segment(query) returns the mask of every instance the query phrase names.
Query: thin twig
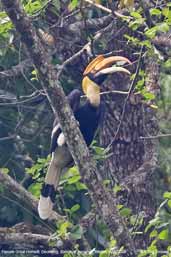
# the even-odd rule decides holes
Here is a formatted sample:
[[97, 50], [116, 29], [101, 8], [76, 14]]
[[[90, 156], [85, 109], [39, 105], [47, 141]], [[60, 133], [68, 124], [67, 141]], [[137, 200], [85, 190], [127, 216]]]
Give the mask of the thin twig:
[[[113, 91], [109, 91], [101, 92], [100, 95], [116, 94], [124, 95], [128, 95], [129, 93], [129, 91], [123, 91], [115, 90], [111, 90]], [[81, 98], [86, 98], [87, 96], [86, 95], [82, 95]]]
[[[58, 69], [57, 77], [59, 81], [60, 76], [61, 76], [63, 71], [67, 65], [71, 63], [77, 58], [81, 56], [84, 51], [86, 51], [89, 56], [92, 56], [92, 52], [91, 48], [92, 44], [92, 40], [90, 41], [84, 45], [81, 49], [69, 58], [63, 62], [63, 63], [59, 68], [59, 66], [57, 67]], [[93, 38], [93, 43], [100, 39], [102, 35], [107, 30], [108, 30], [111, 25], [110, 23], [109, 25], [102, 29], [98, 31], [97, 32]]]
[[98, 8], [99, 9], [100, 9], [110, 14], [112, 14], [112, 10], [108, 8], [103, 6], [100, 4], [94, 2], [90, 0], [84, 0], [85, 2], [90, 4]]
[[25, 60], [20, 62], [20, 63], [7, 70], [4, 71], [0, 71], [0, 79], [4, 79], [12, 77], [14, 77], [18, 76], [21, 72], [21, 71], [26, 70], [33, 66], [33, 65], [30, 59], [29, 58]]
[[32, 102], [32, 101], [37, 99], [43, 94], [41, 93], [38, 94], [33, 96], [28, 99], [27, 99], [20, 101], [11, 102], [5, 103], [0, 103], [0, 106], [9, 106], [22, 105], [23, 104]]
[[[103, 6], [103, 5], [96, 3], [91, 0], [83, 0], [86, 2], [96, 7], [97, 8], [102, 10], [110, 14], [112, 14], [112, 10], [108, 8]], [[132, 19], [132, 17], [128, 16], [126, 16], [116, 11], [114, 11], [114, 13], [117, 17], [121, 18]]]
[[115, 90], [111, 90], [113, 91], [109, 91], [101, 92], [100, 95], [114, 94], [127, 95], [129, 94], [129, 91], [123, 91]]
[[166, 137], [171, 137], [171, 136], [170, 132], [169, 134], [161, 134], [153, 136], [144, 136], [146, 137], [141, 136], [140, 139], [142, 140], [146, 139], [144, 140], [148, 139], [146, 140], [150, 139], [154, 139]]

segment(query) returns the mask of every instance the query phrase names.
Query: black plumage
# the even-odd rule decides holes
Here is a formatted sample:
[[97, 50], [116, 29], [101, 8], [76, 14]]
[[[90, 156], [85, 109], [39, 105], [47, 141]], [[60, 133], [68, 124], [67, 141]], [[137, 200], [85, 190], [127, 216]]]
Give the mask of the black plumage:
[[[82, 105], [80, 107], [80, 103], [81, 91], [76, 89], [75, 88], [68, 96], [68, 101], [74, 113], [74, 115], [76, 119], [79, 123], [79, 127], [82, 134], [87, 145], [89, 146], [91, 143], [94, 137], [94, 135], [98, 127], [100, 121], [102, 117], [101, 116], [104, 110], [103, 111], [104, 106], [101, 104], [97, 107], [92, 106], [88, 100]], [[53, 153], [58, 145], [57, 140], [62, 131], [59, 125], [58, 120], [57, 118], [56, 118], [53, 125], [53, 129], [51, 137], [51, 142], [50, 153]]]
[[[51, 136], [51, 140], [50, 153], [52, 154], [54, 152], [58, 145], [57, 142], [57, 140], [59, 136], [62, 132], [62, 131], [59, 124], [58, 118], [56, 117], [53, 124], [53, 128]], [[79, 107], [80, 103], [81, 91], [77, 89], [74, 89], [67, 97], [68, 102], [70, 106], [74, 113], [76, 112]]]
[[88, 100], [87, 100], [85, 104], [77, 109], [77, 110], [74, 114], [76, 119], [79, 123], [79, 127], [82, 134], [87, 145], [89, 146], [91, 143], [94, 137], [94, 135], [98, 127], [101, 115], [101, 105], [97, 107], [92, 106]]
[[[62, 169], [70, 165], [73, 161], [72, 157], [69, 152], [61, 129], [57, 117], [54, 122], [53, 127], [51, 138], [51, 143], [50, 152], [52, 156], [51, 162], [45, 179], [45, 182], [42, 187], [38, 210], [39, 210], [39, 214], [42, 219], [45, 219], [49, 217], [55, 200], [55, 192], [58, 184]], [[101, 119], [102, 107], [101, 103], [98, 107], [92, 106], [88, 100], [82, 105], [80, 105], [81, 90], [74, 89], [68, 96], [68, 101], [74, 113], [74, 115], [79, 124], [79, 128], [88, 147], [90, 145], [94, 137], [94, 135], [98, 127], [98, 126]], [[55, 155], [66, 161], [59, 166], [59, 160], [57, 166], [55, 163]], [[44, 205], [45, 211], [41, 211], [43, 210], [42, 203], [40, 208], [41, 199], [43, 199], [45, 206]], [[58, 142], [60, 136], [63, 140], [60, 141], [62, 142]], [[55, 172], [52, 176], [52, 171]], [[48, 200], [48, 203], [44, 200]]]

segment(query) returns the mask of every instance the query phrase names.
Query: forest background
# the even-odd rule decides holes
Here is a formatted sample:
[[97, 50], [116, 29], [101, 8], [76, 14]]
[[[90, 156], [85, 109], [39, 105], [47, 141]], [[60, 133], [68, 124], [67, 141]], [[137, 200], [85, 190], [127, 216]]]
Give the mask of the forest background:
[[[131, 0], [107, 1], [28, 0], [4, 1], [0, 5], [0, 154], [0, 243], [1, 251], [19, 249], [27, 250], [34, 249], [59, 250], [67, 251], [64, 256], [76, 256], [76, 252], [81, 256], [93, 256], [97, 250], [100, 256], [170, 256], [171, 228], [170, 218], [171, 214], [171, 125], [170, 120], [171, 86], [171, 5], [169, 1], [135, 1]], [[53, 124], [56, 95], [62, 97], [59, 88], [52, 90], [42, 82], [49, 80], [41, 74], [42, 61], [39, 66], [35, 60], [34, 51], [24, 39], [28, 37], [21, 33], [23, 27], [34, 41], [36, 51], [40, 50], [40, 61], [48, 55], [48, 60], [56, 70], [56, 78], [66, 95], [75, 88], [81, 88], [82, 75], [85, 68], [92, 58], [100, 54], [105, 56], [120, 55], [128, 57], [133, 64], [125, 66], [131, 73], [130, 77], [120, 74], [109, 77], [102, 87], [102, 100], [105, 105], [104, 120], [100, 127], [90, 150], [93, 160], [80, 164], [79, 169], [74, 165], [61, 180], [57, 196], [54, 218], [46, 222], [42, 221], [37, 215], [37, 202], [45, 173], [50, 159], [49, 155], [50, 136]], [[96, 162], [96, 172], [101, 176], [92, 187], [90, 175], [81, 173], [84, 166], [94, 174], [94, 162]], [[101, 199], [96, 193], [99, 188], [103, 191], [102, 201], [109, 207], [107, 213], [99, 209]], [[18, 253], [18, 256], [38, 256], [26, 253]], [[23, 23], [17, 24], [17, 12], [19, 18], [23, 19]], [[49, 102], [45, 89], [50, 93], [51, 102]], [[74, 145], [73, 152], [79, 153]], [[51, 66], [47, 72], [54, 72]], [[24, 8], [20, 11], [19, 5]], [[69, 142], [72, 147], [72, 138]], [[75, 160], [79, 158], [76, 153]], [[72, 125], [68, 122], [68, 128]]]

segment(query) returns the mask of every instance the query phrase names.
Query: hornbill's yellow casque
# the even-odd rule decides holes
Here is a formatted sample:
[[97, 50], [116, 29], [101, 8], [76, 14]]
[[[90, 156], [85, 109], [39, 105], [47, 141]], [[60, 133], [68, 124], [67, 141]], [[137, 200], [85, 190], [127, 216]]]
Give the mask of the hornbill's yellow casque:
[[[95, 133], [98, 127], [101, 116], [102, 110], [100, 100], [100, 90], [99, 85], [104, 81], [108, 74], [114, 73], [119, 71], [129, 73], [129, 71], [124, 68], [120, 67], [111, 67], [112, 63], [119, 61], [130, 62], [127, 58], [119, 56], [115, 56], [104, 58], [101, 54], [88, 65], [83, 74], [82, 87], [83, 91], [86, 95], [87, 99], [84, 105], [80, 106], [80, 100], [81, 92], [76, 89], [71, 92], [68, 97], [69, 104], [73, 110], [76, 119], [79, 123], [79, 127], [82, 133], [86, 143], [89, 147], [93, 139]], [[51, 152], [52, 156], [50, 164], [45, 178], [45, 182], [43, 185], [39, 202], [38, 206], [38, 210], [39, 214], [42, 219], [46, 219], [50, 217], [52, 212], [53, 205], [55, 198], [55, 192], [57, 188], [62, 170], [68, 167], [72, 162], [72, 157], [65, 142], [65, 138], [58, 123], [57, 119], [55, 119], [54, 126], [51, 137]]]

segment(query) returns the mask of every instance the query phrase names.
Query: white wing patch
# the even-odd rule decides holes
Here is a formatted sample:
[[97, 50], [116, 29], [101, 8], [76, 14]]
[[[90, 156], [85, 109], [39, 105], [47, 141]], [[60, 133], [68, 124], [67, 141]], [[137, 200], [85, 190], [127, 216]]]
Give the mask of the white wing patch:
[[[64, 145], [66, 143], [65, 138], [63, 133], [61, 132], [58, 137], [57, 140], [57, 145], [60, 146]], [[51, 135], [51, 137], [52, 139], [54, 135], [60, 127], [60, 126], [59, 122], [53, 129]]]
[[57, 139], [57, 142], [58, 146], [63, 146], [64, 145], [66, 141], [65, 142], [65, 137], [63, 133], [60, 133], [60, 134]]

